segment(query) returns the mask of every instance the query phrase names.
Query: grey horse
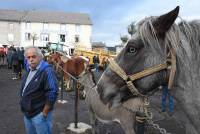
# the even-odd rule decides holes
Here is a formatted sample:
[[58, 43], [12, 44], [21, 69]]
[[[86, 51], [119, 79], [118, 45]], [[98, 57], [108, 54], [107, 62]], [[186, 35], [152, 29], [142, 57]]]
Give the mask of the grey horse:
[[97, 91], [96, 88], [94, 80], [94, 76], [93, 76], [92, 72], [89, 72], [85, 74], [80, 78], [79, 77], [79, 81], [84, 87], [84, 88], [86, 99], [86, 103], [89, 109], [90, 117], [90, 121], [93, 128], [93, 134], [97, 133], [98, 134], [99, 132], [99, 130], [97, 126], [97, 120], [102, 122], [103, 123], [107, 123], [116, 122], [120, 123], [120, 124], [122, 128], [126, 134], [135, 134], [134, 128], [135, 120], [135, 115], [137, 111], [143, 111], [144, 106], [143, 99], [139, 97], [131, 99], [122, 104], [122, 105], [115, 108], [109, 108], [109, 106], [104, 104], [103, 104]]
[[[171, 89], [171, 93], [175, 98], [184, 114], [181, 118], [175, 117], [178, 121], [183, 122], [186, 128], [186, 134], [200, 134], [200, 117], [199, 119], [200, 111], [200, 21], [196, 20], [196, 21], [187, 22], [182, 20], [179, 24], [174, 23], [179, 13], [179, 6], [173, 10], [163, 15], [146, 18], [140, 21], [137, 26], [137, 32], [128, 40], [126, 45], [114, 61], [128, 76], [132, 75], [152, 67], [162, 64], [166, 63], [169, 51], [173, 51], [176, 59], [176, 71]], [[126, 82], [115, 72], [109, 67], [105, 71], [102, 76], [97, 85], [98, 86], [97, 90], [103, 103], [108, 104], [115, 106], [133, 97], [135, 97], [132, 93], [128, 87]], [[131, 81], [140, 94], [146, 95], [147, 94], [155, 89], [160, 85], [168, 83], [168, 77], [167, 69], [164, 69], [148, 75], [138, 79]]]

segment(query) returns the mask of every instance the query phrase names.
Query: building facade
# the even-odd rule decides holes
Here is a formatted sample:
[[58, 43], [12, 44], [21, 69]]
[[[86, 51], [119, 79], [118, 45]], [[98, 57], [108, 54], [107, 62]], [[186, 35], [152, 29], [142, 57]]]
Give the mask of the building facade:
[[92, 23], [88, 14], [74, 13], [55, 12], [39, 11], [28, 11], [6, 10], [0, 10], [0, 30], [2, 31], [0, 34], [0, 44], [19, 46], [24, 47], [32, 45], [40, 47], [45, 47], [50, 44], [54, 44], [56, 48], [57, 47], [62, 50], [67, 51], [76, 47], [82, 47], [87, 49], [91, 49], [91, 41], [92, 27]]

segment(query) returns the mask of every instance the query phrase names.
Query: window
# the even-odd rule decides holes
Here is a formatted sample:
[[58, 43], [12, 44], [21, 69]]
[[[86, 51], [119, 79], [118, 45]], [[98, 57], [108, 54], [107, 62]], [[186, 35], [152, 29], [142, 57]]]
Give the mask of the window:
[[79, 42], [79, 35], [75, 35], [75, 42]]
[[12, 34], [8, 34], [8, 41], [12, 41], [10, 42], [14, 41], [14, 35]]
[[42, 34], [40, 35], [41, 41], [49, 41], [49, 34]]
[[76, 24], [75, 29], [76, 34], [80, 34], [81, 30], [81, 29], [80, 25], [77, 25]]
[[31, 34], [29, 33], [25, 33], [25, 40], [31, 40]]
[[60, 24], [60, 31], [66, 31], [66, 25], [64, 24]]
[[31, 29], [31, 23], [29, 22], [28, 21], [25, 25], [26, 30], [27, 29]]
[[64, 34], [60, 34], [60, 42], [65, 42], [65, 35]]
[[12, 30], [14, 29], [14, 24], [12, 23], [9, 24], [9, 29]]
[[48, 30], [49, 26], [48, 23], [43, 23], [43, 28], [44, 30]]
[[74, 49], [70, 49], [69, 51], [69, 55], [73, 55], [74, 53]]

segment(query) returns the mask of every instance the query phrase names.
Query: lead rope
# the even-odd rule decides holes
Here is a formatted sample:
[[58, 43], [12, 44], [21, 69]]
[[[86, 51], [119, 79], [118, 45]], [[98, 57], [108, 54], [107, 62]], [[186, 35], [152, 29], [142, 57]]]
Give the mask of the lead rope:
[[159, 124], [154, 123], [152, 119], [153, 119], [153, 115], [151, 111], [150, 113], [149, 107], [150, 109], [150, 105], [149, 98], [147, 97], [145, 98], [144, 99], [144, 108], [146, 119], [146, 123], [147, 121], [148, 125], [152, 126], [155, 130], [160, 130], [158, 131], [162, 134], [170, 134], [172, 133], [168, 133], [166, 130], [166, 129], [160, 127]]

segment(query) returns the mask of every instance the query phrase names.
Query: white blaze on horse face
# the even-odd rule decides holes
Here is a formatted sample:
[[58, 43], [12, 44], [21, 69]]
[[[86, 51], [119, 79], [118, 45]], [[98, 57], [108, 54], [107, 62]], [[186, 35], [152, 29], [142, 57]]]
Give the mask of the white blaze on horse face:
[[78, 56], [81, 58], [85, 61], [84, 64], [84, 69], [83, 72], [78, 76], [80, 77], [85, 74], [89, 63], [89, 59], [83, 56]]

